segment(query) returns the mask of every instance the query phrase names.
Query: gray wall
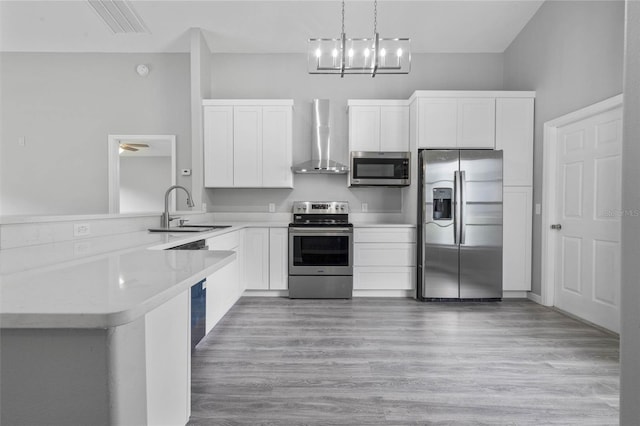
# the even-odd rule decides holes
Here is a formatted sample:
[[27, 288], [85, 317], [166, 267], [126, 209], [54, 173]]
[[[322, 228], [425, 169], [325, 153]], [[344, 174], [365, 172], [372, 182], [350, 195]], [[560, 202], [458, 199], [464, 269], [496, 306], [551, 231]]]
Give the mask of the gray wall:
[[[544, 122], [618, 94], [622, 92], [624, 5], [623, 1], [551, 1], [544, 4], [504, 53], [504, 90], [536, 90], [535, 108], [534, 187], [534, 204], [542, 201], [542, 147]], [[541, 289], [541, 216], [533, 215], [533, 240], [532, 291], [539, 296]]]
[[[329, 98], [332, 103], [332, 140], [335, 146], [335, 159], [344, 163], [348, 163], [348, 121], [346, 109], [348, 99], [408, 99], [415, 90], [501, 90], [503, 83], [503, 54], [413, 54], [412, 59], [412, 69], [409, 75], [380, 75], [373, 78], [363, 75], [346, 76], [342, 79], [337, 75], [311, 75], [307, 73], [306, 54], [253, 55], [247, 54], [213, 54], [212, 59], [212, 98], [294, 98], [293, 141], [293, 153], [294, 163], [310, 160], [311, 114], [311, 101], [315, 98]], [[346, 176], [294, 175], [294, 190], [265, 189], [240, 189], [236, 190], [208, 189], [209, 211], [267, 211], [268, 202], [275, 202], [277, 211], [289, 212], [293, 200], [337, 199], [351, 201], [353, 211], [360, 211], [361, 202], [369, 203], [369, 212], [400, 212], [402, 208], [402, 193], [400, 189], [347, 189]]]
[[622, 285], [621, 336], [621, 392], [620, 425], [636, 425], [640, 416], [640, 346], [640, 262], [640, 218], [637, 214], [640, 209], [640, 155], [640, 84], [640, 8], [640, 2], [633, 0], [627, 0], [626, 32], [626, 44], [624, 94], [624, 122], [622, 168], [623, 185], [622, 190], [622, 210], [633, 213], [622, 217], [621, 276]]
[[[107, 134], [177, 134], [177, 168], [191, 168], [191, 150], [189, 90], [189, 54], [72, 54], [4, 53], [0, 57], [1, 120], [0, 173], [0, 215], [92, 214], [108, 212], [108, 177]], [[145, 79], [137, 75], [134, 68], [141, 63], [149, 64], [151, 71]], [[178, 183], [190, 186], [190, 179], [178, 177]], [[19, 146], [18, 137], [25, 137], [26, 146]]]

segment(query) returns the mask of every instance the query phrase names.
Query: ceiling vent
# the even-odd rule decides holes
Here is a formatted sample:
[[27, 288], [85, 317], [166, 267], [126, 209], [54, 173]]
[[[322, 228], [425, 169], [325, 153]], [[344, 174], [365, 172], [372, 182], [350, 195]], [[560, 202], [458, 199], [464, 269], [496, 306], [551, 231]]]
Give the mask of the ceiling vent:
[[129, 0], [86, 0], [90, 6], [108, 26], [114, 34], [133, 33], [150, 33], [150, 32], [138, 14]]

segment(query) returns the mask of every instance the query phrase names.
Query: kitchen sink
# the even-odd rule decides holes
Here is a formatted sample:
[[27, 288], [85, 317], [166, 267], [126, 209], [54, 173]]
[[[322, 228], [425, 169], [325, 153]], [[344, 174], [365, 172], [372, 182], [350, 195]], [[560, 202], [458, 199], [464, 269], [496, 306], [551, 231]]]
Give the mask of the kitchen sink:
[[231, 227], [231, 225], [197, 225], [183, 225], [175, 227], [165, 228], [150, 228], [149, 231], [152, 232], [203, 232], [227, 228]]

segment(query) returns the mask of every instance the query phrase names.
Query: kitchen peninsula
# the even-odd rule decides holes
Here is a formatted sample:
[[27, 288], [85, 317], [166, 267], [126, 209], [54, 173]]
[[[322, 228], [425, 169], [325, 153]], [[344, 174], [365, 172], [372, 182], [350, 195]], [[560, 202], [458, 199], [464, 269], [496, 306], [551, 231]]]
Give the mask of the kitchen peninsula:
[[224, 231], [201, 233], [195, 235], [154, 234], [143, 231], [109, 236], [0, 250], [2, 291], [0, 295], [1, 355], [1, 424], [87, 424], [96, 425], [119, 424], [159, 424], [186, 424], [190, 411], [190, 346], [189, 341], [190, 287], [233, 261], [237, 255], [232, 251], [184, 251], [164, 249], [196, 239], [222, 235]]

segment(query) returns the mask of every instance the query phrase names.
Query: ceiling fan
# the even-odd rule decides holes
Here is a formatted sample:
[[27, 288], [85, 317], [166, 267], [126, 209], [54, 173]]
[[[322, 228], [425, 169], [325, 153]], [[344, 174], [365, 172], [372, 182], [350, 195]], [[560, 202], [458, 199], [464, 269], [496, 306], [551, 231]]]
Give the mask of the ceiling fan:
[[120, 142], [119, 146], [122, 150], [133, 151], [133, 152], [137, 151], [141, 148], [148, 148], [149, 146], [148, 144], [140, 143], [124, 143]]

